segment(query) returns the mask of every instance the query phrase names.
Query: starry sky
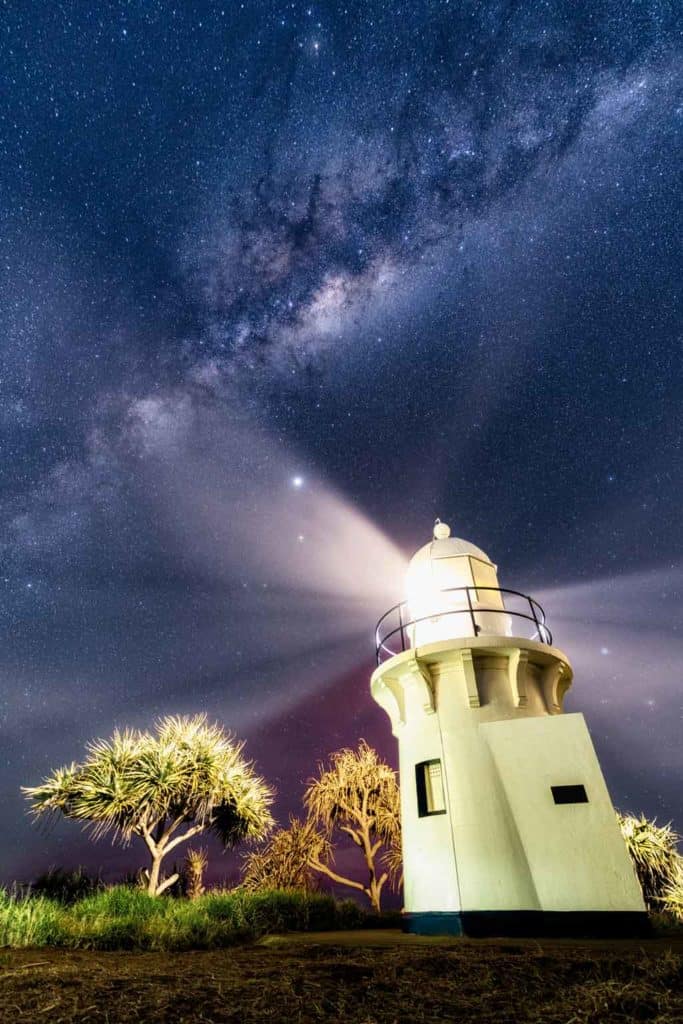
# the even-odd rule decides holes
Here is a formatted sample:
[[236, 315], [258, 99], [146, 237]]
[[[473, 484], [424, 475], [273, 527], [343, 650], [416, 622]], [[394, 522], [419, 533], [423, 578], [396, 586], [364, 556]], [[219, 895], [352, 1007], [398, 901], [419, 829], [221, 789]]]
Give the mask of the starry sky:
[[[396, 763], [388, 721], [369, 696], [374, 621], [401, 597], [404, 566], [439, 516], [497, 561], [502, 584], [535, 594], [577, 674], [565, 707], [585, 712], [616, 805], [683, 825], [681, 647], [681, 146], [683, 53], [674, 0], [350, 2], [13, 2], [0, 3], [0, 548], [0, 795], [4, 824], [0, 879], [25, 879], [52, 864], [101, 866], [110, 876], [139, 864], [139, 854], [92, 843], [68, 822], [46, 836], [29, 823], [19, 787], [80, 756], [86, 741], [124, 725], [146, 727], [160, 714], [206, 712], [247, 739], [247, 751], [278, 790], [278, 818], [298, 809], [303, 785], [320, 756], [364, 736]], [[230, 861], [214, 861], [212, 872], [226, 875]]]

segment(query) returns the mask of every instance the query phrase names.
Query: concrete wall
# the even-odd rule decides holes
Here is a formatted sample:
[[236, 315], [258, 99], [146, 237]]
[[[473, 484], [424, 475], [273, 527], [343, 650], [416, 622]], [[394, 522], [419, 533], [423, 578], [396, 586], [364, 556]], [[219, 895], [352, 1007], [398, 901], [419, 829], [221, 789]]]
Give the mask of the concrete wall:
[[[482, 724], [480, 730], [491, 752], [511, 817], [515, 823], [542, 910], [644, 911], [640, 888], [621, 834], [595, 751], [582, 714], [573, 714], [548, 718], [532, 718], [513, 723], [501, 721]], [[588, 798], [588, 803], [555, 804], [550, 786], [583, 784]]]

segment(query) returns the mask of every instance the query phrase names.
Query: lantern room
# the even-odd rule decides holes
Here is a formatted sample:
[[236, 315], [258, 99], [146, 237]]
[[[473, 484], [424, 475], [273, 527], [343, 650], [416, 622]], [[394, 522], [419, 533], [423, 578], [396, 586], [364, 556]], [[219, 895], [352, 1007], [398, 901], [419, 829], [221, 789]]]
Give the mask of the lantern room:
[[441, 641], [481, 636], [523, 637], [551, 644], [551, 638], [541, 605], [526, 595], [499, 587], [497, 567], [483, 550], [468, 541], [451, 536], [450, 526], [437, 519], [434, 528], [433, 539], [417, 551], [410, 561], [406, 578], [406, 599], [383, 616], [377, 626], [377, 649], [378, 663], [403, 650]]

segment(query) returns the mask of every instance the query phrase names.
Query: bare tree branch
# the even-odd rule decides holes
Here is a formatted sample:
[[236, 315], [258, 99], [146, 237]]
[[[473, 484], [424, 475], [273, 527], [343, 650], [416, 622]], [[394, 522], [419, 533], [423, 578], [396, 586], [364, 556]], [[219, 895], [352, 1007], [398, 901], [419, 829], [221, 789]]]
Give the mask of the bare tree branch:
[[157, 896], [162, 894], [165, 890], [169, 888], [177, 881], [179, 877], [179, 873], [175, 873], [166, 879], [157, 887], [156, 894]]
[[326, 865], [316, 861], [310, 861], [311, 867], [324, 874], [331, 879], [339, 883], [356, 889], [366, 893], [369, 891], [361, 883], [355, 880], [346, 878], [336, 873]]

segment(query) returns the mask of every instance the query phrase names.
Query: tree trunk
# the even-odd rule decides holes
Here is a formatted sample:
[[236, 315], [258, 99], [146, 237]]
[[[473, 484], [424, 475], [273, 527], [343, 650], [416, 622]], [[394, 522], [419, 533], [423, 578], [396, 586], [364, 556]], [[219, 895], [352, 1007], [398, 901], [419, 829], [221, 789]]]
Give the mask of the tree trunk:
[[147, 871], [148, 878], [147, 893], [152, 896], [159, 896], [170, 887], [175, 884], [179, 877], [178, 871], [161, 881], [161, 863], [166, 852], [165, 850], [152, 855], [152, 861], [151, 868]]
[[147, 891], [149, 895], [156, 896], [159, 886], [161, 864], [163, 857], [163, 852], [151, 853], [151, 865], [148, 874], [148, 884]]
[[385, 872], [378, 880], [375, 865], [375, 860], [381, 845], [378, 841], [374, 846], [371, 842], [369, 829], [366, 825], [361, 832], [361, 844], [369, 874], [369, 882], [365, 890], [374, 911], [379, 914], [381, 911], [381, 892], [387, 878], [387, 874]]
[[374, 875], [374, 869], [373, 869], [368, 889], [366, 891], [371, 903], [372, 908], [378, 915], [381, 911], [381, 899], [380, 901], [381, 887], [377, 883], [377, 881]]
[[178, 872], [161, 881], [161, 865], [164, 857], [180, 844], [205, 830], [205, 825], [195, 825], [191, 827], [183, 834], [172, 839], [170, 838], [181, 819], [171, 825], [162, 832], [165, 822], [157, 823], [154, 838], [149, 829], [143, 828], [140, 833], [143, 837], [151, 858], [151, 865], [147, 873], [147, 891], [149, 895], [158, 896], [175, 883], [179, 877]]
[[325, 875], [334, 881], [361, 891], [367, 896], [374, 911], [379, 914], [381, 910], [381, 893], [388, 876], [385, 871], [378, 880], [375, 868], [375, 857], [377, 851], [373, 851], [368, 836], [363, 836], [356, 844], [362, 847], [368, 869], [369, 877], [368, 886], [363, 883], [341, 876], [315, 858], [309, 858], [308, 866]]

